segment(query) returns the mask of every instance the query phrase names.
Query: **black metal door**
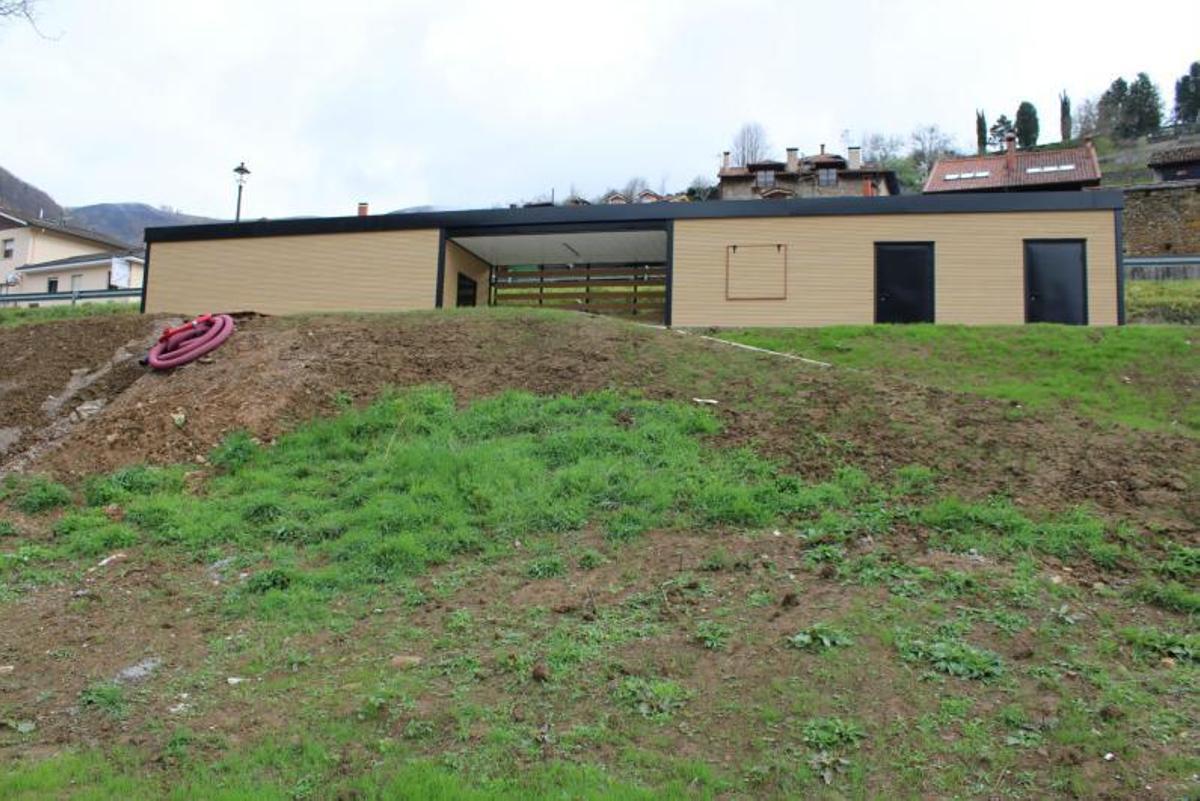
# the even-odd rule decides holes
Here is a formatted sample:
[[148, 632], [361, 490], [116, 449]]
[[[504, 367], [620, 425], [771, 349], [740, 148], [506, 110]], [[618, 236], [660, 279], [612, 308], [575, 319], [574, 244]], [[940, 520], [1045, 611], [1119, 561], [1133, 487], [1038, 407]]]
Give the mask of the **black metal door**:
[[1087, 321], [1085, 243], [1081, 240], [1026, 240], [1025, 247], [1026, 322], [1043, 322], [1084, 325]]
[[477, 300], [477, 282], [469, 276], [459, 273], [457, 279], [456, 305], [459, 307], [472, 307], [476, 306]]
[[934, 322], [934, 249], [932, 243], [877, 243], [875, 247], [875, 322], [880, 323], [905, 323]]

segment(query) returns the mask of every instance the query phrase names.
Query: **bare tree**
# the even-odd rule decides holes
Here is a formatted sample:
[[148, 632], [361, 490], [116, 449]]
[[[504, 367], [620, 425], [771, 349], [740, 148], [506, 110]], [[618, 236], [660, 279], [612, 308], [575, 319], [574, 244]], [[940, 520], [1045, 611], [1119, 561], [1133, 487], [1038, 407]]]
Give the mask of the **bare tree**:
[[1095, 99], [1089, 98], [1080, 103], [1074, 114], [1074, 136], [1083, 137], [1095, 135], [1099, 127], [1099, 113], [1098, 104]]
[[12, 19], [22, 18], [33, 24], [35, 17], [35, 10], [36, 0], [0, 0], [0, 23], [6, 22]]
[[638, 194], [648, 189], [648, 183], [644, 178], [638, 177], [633, 177], [627, 181], [624, 187], [621, 191], [630, 202], [635, 202]]
[[734, 165], [744, 166], [765, 159], [769, 154], [769, 147], [765, 130], [759, 123], [748, 123], [743, 125], [733, 139], [731, 152]]
[[877, 134], [867, 134], [862, 141], [862, 155], [865, 162], [871, 163], [888, 164], [903, 157], [903, 151], [905, 143], [903, 138], [899, 136], [890, 136]]
[[915, 129], [911, 135], [912, 150], [910, 157], [922, 176], [927, 176], [938, 158], [955, 153], [952, 137], [945, 133], [936, 125], [923, 125]]
[[704, 175], [698, 175], [691, 183], [687, 190], [687, 194], [692, 200], [701, 201], [706, 201], [713, 197], [716, 191], [717, 187], [710, 178]]

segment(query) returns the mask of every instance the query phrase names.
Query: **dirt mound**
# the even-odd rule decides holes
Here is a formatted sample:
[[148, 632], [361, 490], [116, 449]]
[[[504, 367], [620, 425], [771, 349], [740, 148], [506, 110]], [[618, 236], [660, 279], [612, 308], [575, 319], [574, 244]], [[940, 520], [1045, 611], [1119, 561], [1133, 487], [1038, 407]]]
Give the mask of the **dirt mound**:
[[0, 353], [4, 354], [0, 382], [0, 462], [15, 455], [28, 456], [46, 441], [65, 435], [70, 427], [84, 417], [97, 413], [109, 400], [122, 392], [144, 372], [137, 362], [162, 324], [161, 318], [116, 316], [109, 318], [77, 319], [54, 323], [0, 328]]
[[[1002, 492], [1030, 505], [1054, 509], [1088, 501], [1175, 527], [1200, 515], [1200, 505], [1187, 477], [1200, 461], [1198, 443], [1185, 437], [1102, 426], [1067, 412], [1017, 417], [1005, 403], [742, 351], [691, 336], [581, 316], [478, 312], [247, 319], [232, 339], [210, 357], [167, 374], [140, 373], [133, 365], [116, 374], [126, 385], [99, 413], [75, 426], [61, 447], [38, 458], [36, 467], [75, 477], [138, 462], [191, 461], [203, 456], [228, 433], [243, 428], [267, 440], [312, 416], [333, 412], [341, 401], [369, 402], [385, 387], [435, 383], [451, 385], [461, 402], [514, 387], [540, 393], [571, 393], [613, 387], [671, 399], [714, 398], [725, 423], [724, 443], [753, 445], [809, 477], [819, 477], [847, 463], [880, 475], [913, 462], [934, 467], [956, 492], [971, 498]], [[27, 331], [15, 347], [40, 389], [23, 389], [25, 396], [43, 397], [86, 360], [61, 357], [52, 378], [40, 377], [39, 341], [86, 340], [98, 358], [110, 355], [113, 345], [146, 330], [147, 322], [133, 319], [63, 324], [63, 331]]]

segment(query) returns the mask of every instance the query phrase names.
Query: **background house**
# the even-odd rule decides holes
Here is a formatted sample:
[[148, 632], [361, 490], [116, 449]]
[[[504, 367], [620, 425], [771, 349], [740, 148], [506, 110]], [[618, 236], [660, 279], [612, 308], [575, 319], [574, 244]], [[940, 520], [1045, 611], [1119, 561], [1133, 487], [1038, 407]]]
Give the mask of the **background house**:
[[803, 158], [796, 147], [786, 148], [786, 161], [765, 160], [743, 165], [731, 165], [729, 151], [724, 152], [719, 174], [718, 197], [724, 200], [755, 199], [777, 199], [830, 196], [883, 196], [899, 194], [899, 185], [895, 171], [861, 161], [861, 147], [849, 147], [847, 157], [826, 152], [822, 143], [819, 154]]
[[1006, 137], [1006, 146], [1003, 152], [971, 156], [942, 158], [936, 162], [924, 186], [923, 193], [970, 192], [1058, 191], [1069, 191], [1098, 187], [1101, 182], [1101, 172], [1094, 146], [1089, 138], [1083, 146], [1032, 150], [1017, 150], [1016, 135], [1010, 132]]
[[[70, 302], [75, 292], [141, 288], [144, 262], [140, 249], [99, 233], [6, 211], [0, 211], [0, 294], [9, 299], [18, 295], [63, 294], [63, 302]], [[39, 298], [38, 303], [54, 302]]]
[[1192, 145], [1172, 148], [1156, 152], [1149, 161], [1148, 165], [1154, 172], [1159, 181], [1166, 182], [1200, 179], [1200, 145]]

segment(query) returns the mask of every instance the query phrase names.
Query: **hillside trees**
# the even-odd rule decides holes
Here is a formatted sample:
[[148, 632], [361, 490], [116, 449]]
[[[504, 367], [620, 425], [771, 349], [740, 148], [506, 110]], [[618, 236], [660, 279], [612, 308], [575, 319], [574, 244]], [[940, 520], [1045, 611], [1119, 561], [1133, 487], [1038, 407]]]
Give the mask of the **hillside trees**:
[[1173, 115], [1174, 122], [1178, 124], [1188, 124], [1200, 121], [1200, 60], [1191, 64], [1187, 72], [1176, 81]]
[[1018, 107], [1014, 129], [1017, 137], [1018, 143], [1021, 148], [1031, 148], [1036, 146], [1039, 136], [1039, 122], [1036, 108], [1030, 101], [1023, 101]]

